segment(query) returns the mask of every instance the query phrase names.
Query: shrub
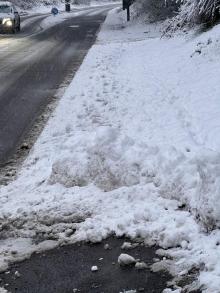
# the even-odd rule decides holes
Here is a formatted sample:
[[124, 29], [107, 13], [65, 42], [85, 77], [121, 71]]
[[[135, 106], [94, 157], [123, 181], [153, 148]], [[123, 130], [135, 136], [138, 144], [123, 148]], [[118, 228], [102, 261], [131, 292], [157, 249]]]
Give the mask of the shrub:
[[176, 13], [177, 13], [180, 2], [177, 2], [173, 0], [138, 0], [135, 2], [135, 6], [136, 14], [138, 15], [143, 14], [147, 14], [152, 21], [156, 21], [163, 20], [174, 15]]
[[147, 14], [150, 18], [150, 20], [155, 21], [162, 20], [176, 16], [172, 22], [178, 27], [188, 24], [191, 25], [200, 23], [213, 24], [220, 18], [220, 0], [136, 0], [135, 6], [136, 14]]
[[183, 22], [191, 24], [200, 23], [208, 23], [212, 24], [216, 22], [215, 21], [219, 19], [220, 0], [185, 0], [183, 4], [182, 5], [180, 13], [180, 17]]

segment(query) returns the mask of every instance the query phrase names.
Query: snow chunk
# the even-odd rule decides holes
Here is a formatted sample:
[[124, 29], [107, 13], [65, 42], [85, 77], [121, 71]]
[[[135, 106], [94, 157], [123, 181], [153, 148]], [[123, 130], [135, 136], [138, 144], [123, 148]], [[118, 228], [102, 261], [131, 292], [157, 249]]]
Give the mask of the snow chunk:
[[95, 272], [99, 270], [97, 266], [92, 266], [91, 269], [92, 272]]
[[105, 244], [104, 247], [105, 250], [110, 250], [111, 248], [109, 244]]
[[138, 246], [138, 243], [124, 242], [122, 246], [121, 247], [122, 250], [127, 250], [132, 249]]
[[16, 270], [14, 274], [16, 278], [22, 277], [21, 276], [21, 274], [17, 271]]
[[139, 270], [143, 270], [148, 268], [147, 264], [144, 262], [138, 262], [135, 264], [135, 268]]
[[161, 293], [181, 293], [182, 290], [180, 289], [175, 289], [173, 290], [169, 288], [162, 291], [164, 292]]
[[136, 262], [136, 260], [131, 256], [127, 254], [121, 254], [118, 259], [118, 261], [119, 265], [123, 266], [135, 264]]

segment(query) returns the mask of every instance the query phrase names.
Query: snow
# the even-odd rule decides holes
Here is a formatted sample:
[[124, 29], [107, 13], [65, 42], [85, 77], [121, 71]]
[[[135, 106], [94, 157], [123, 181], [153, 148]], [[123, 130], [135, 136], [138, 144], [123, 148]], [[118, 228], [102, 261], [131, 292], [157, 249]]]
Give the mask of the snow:
[[16, 278], [20, 278], [21, 276], [21, 274], [17, 271], [16, 270], [14, 274]]
[[110, 244], [105, 244], [104, 247], [105, 250], [110, 250], [111, 249], [109, 245]]
[[121, 247], [122, 250], [129, 250], [134, 248], [138, 246], [138, 243], [124, 242], [122, 246]]
[[148, 268], [147, 264], [144, 262], [138, 262], [135, 264], [135, 268], [138, 270], [143, 270]]
[[136, 263], [136, 260], [134, 259], [135, 258], [127, 254], [120, 254], [120, 256], [118, 258], [118, 262], [120, 266], [124, 266], [131, 265]]
[[92, 266], [91, 269], [92, 272], [94, 272], [98, 271], [98, 267], [96, 266]]
[[181, 293], [181, 289], [171, 290], [173, 289], [166, 289], [161, 293]]
[[220, 203], [219, 199], [220, 181], [220, 141], [218, 133], [220, 125], [219, 74], [220, 63], [219, 52], [219, 25], [201, 35], [189, 34], [184, 36], [176, 35], [171, 39], [161, 38], [160, 24], [124, 23], [124, 14], [118, 13], [116, 8], [108, 17], [100, 33], [96, 44], [92, 47], [75, 77], [23, 166], [17, 179], [7, 186], [2, 186], [0, 190], [0, 217], [1, 221], [0, 260], [0, 269], [5, 271], [10, 262], [30, 256], [33, 252], [54, 247], [58, 245], [84, 240], [98, 242], [114, 233], [118, 236], [126, 235], [131, 238], [141, 237], [149, 245], [159, 244], [163, 249], [157, 252], [165, 257], [153, 269], [168, 268], [174, 276], [187, 274], [194, 266], [200, 271], [198, 277], [198, 286], [203, 286], [203, 291], [209, 293], [218, 293], [220, 286], [220, 230]]

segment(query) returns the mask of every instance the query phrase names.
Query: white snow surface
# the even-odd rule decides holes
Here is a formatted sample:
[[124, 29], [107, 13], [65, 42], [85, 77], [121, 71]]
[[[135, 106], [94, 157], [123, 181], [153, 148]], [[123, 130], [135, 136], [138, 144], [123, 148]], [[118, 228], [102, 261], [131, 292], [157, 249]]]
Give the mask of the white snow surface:
[[125, 235], [132, 238], [141, 237], [149, 244], [156, 244], [167, 250], [166, 255], [170, 257], [163, 261], [174, 275], [186, 273], [193, 267], [200, 269], [198, 280], [203, 287], [203, 292], [212, 293], [219, 293], [220, 283], [220, 154], [220, 87], [219, 82], [220, 60], [219, 25], [200, 35], [175, 36], [169, 39], [161, 38], [160, 25], [135, 23], [125, 24], [121, 14], [114, 10], [108, 17], [99, 35], [98, 40], [89, 52], [82, 65], [24, 164], [17, 179], [7, 186], [2, 186], [0, 190], [0, 217], [1, 221], [0, 260], [0, 270], [5, 270], [11, 261], [29, 256], [33, 251], [47, 249], [63, 243], [71, 243], [82, 240], [97, 242], [114, 233], [118, 236]]

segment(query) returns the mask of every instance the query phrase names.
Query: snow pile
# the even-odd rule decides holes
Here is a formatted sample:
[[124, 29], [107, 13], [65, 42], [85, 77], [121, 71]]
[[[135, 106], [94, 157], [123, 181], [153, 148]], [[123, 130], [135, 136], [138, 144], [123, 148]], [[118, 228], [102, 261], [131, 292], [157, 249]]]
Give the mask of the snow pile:
[[193, 267], [199, 271], [199, 285], [203, 285], [208, 293], [219, 293], [220, 257], [219, 249], [220, 239], [220, 231], [216, 229], [220, 226], [219, 202], [220, 140], [218, 135], [220, 119], [219, 83], [218, 79], [220, 65], [218, 35], [220, 30], [219, 26], [201, 36], [177, 36], [172, 39], [161, 39], [158, 25], [125, 24], [121, 20], [121, 16], [115, 12], [110, 14], [102, 28], [98, 41], [92, 48], [24, 165], [17, 180], [9, 185], [0, 188], [0, 218], [1, 222], [0, 259], [0, 268], [5, 270], [11, 261], [25, 257], [35, 251], [81, 240], [100, 241], [113, 233], [119, 236], [126, 235], [132, 238], [141, 237], [150, 245], [157, 244], [166, 250], [159, 253], [165, 256], [157, 268], [167, 268], [175, 275], [185, 276]]
[[65, 151], [65, 157], [55, 161], [52, 166], [52, 170], [49, 181], [52, 184], [59, 183], [67, 187], [95, 185], [104, 191], [110, 191], [125, 186], [142, 185], [151, 184], [158, 188], [160, 196], [172, 199], [176, 199], [189, 207], [196, 217], [200, 219], [207, 228], [212, 229], [216, 226], [220, 226], [220, 205], [218, 202], [220, 183], [220, 155], [212, 151], [204, 151], [194, 156], [190, 154], [179, 152], [173, 147], [162, 151], [157, 146], [153, 147], [143, 143], [137, 144], [132, 138], [122, 135], [118, 130], [108, 127], [102, 127], [97, 132], [91, 133], [92, 135], [79, 134], [78, 138], [72, 141], [72, 137], [66, 140], [66, 144], [72, 147]]
[[50, 181], [52, 183], [60, 183], [67, 187], [80, 186], [85, 186], [93, 183], [101, 189], [105, 191], [109, 191], [121, 187], [148, 183], [153, 181], [152, 177], [154, 176], [153, 172], [145, 165], [146, 161], [144, 159], [151, 156], [156, 150], [154, 149], [148, 149], [143, 146], [138, 147], [131, 138], [124, 136], [120, 137], [120, 134], [118, 130], [106, 127], [101, 127], [100, 131], [92, 133], [92, 139], [88, 139], [84, 142], [85, 137], [83, 133], [72, 145], [71, 151], [66, 158], [59, 159], [53, 163]]

